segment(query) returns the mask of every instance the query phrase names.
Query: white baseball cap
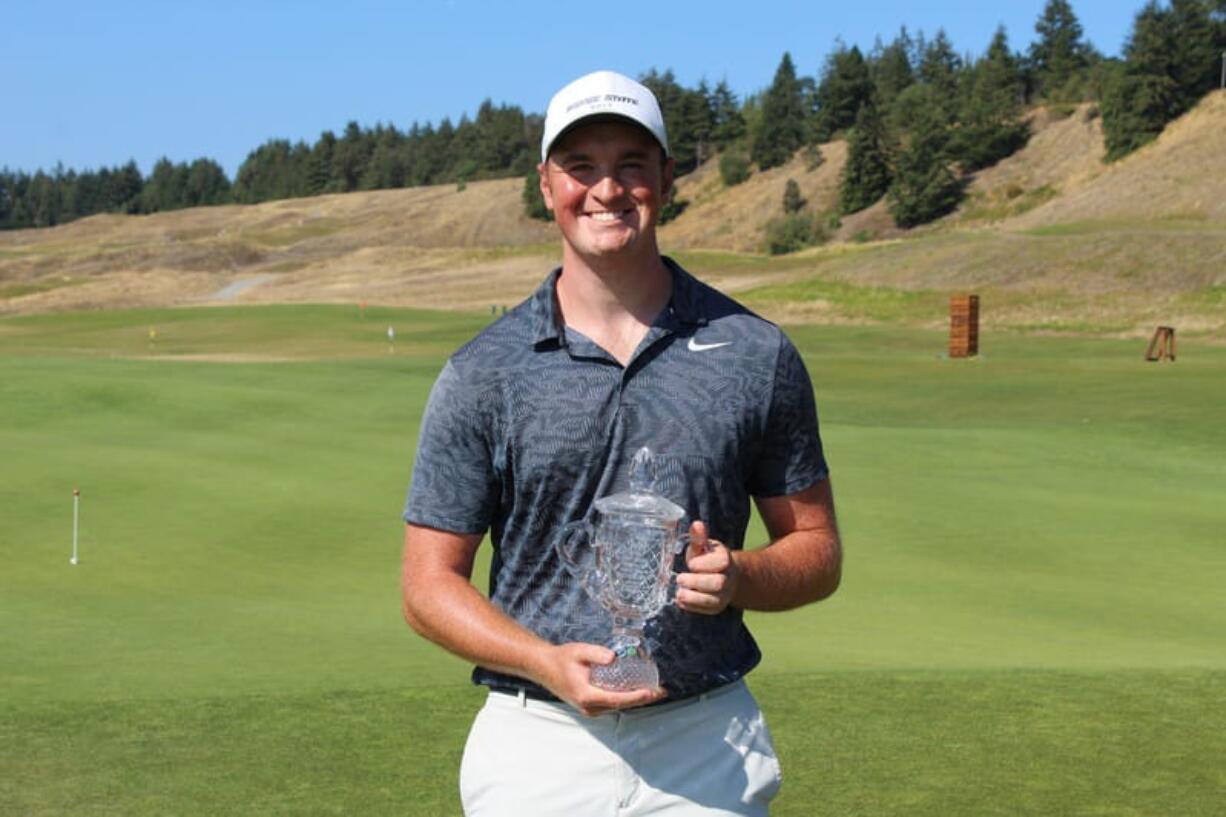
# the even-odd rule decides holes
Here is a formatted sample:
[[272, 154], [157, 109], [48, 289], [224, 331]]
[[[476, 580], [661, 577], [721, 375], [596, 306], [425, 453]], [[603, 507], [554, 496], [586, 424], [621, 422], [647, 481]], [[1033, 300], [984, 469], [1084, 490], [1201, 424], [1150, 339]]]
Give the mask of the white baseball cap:
[[541, 151], [542, 161], [546, 160], [553, 143], [567, 130], [582, 120], [594, 116], [614, 116], [627, 119], [647, 129], [659, 143], [665, 155], [669, 154], [667, 136], [662, 113], [656, 98], [650, 89], [638, 82], [616, 72], [602, 70], [588, 74], [570, 83], [554, 95], [547, 109]]

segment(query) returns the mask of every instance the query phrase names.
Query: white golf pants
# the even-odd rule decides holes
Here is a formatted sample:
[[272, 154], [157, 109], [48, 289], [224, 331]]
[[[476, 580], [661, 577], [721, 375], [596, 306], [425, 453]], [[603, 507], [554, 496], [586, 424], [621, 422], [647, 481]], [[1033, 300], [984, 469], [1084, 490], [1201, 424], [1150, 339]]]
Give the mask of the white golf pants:
[[567, 705], [491, 692], [471, 729], [461, 765], [460, 790], [467, 817], [589, 817], [766, 815], [781, 782], [780, 769], [764, 717], [743, 680], [692, 699], [588, 719]]

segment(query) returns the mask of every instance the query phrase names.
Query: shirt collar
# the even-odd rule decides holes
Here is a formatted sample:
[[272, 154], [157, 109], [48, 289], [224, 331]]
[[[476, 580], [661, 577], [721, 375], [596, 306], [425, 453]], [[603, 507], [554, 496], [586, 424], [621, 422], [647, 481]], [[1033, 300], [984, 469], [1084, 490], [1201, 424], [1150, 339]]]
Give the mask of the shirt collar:
[[709, 321], [703, 310], [702, 293], [699, 283], [675, 261], [669, 257], [662, 256], [663, 261], [673, 274], [673, 285], [671, 298], [668, 310], [680, 322], [704, 327]]
[[538, 346], [552, 341], [558, 345], [565, 345], [565, 336], [558, 311], [556, 297], [556, 284], [561, 272], [561, 265], [551, 272], [537, 289], [531, 299], [531, 310], [533, 326], [533, 344]]
[[[565, 332], [561, 321], [556, 299], [556, 283], [562, 271], [560, 266], [553, 270], [536, 290], [531, 299], [531, 311], [533, 323], [533, 343], [537, 346], [551, 342], [559, 346], [566, 346]], [[672, 274], [673, 282], [671, 298], [665, 312], [681, 323], [705, 327], [709, 319], [703, 314], [702, 293], [699, 283], [676, 262], [667, 256], [662, 256], [663, 261]]]

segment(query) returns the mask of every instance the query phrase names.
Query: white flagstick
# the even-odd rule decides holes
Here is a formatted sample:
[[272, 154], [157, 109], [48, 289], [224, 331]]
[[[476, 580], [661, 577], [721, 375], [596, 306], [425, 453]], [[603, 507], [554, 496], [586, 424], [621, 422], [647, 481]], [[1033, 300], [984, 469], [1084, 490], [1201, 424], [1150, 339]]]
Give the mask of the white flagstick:
[[70, 559], [70, 564], [77, 565], [79, 561], [78, 554], [79, 507], [80, 493], [79, 488], [74, 488], [73, 493], [73, 537], [72, 556]]

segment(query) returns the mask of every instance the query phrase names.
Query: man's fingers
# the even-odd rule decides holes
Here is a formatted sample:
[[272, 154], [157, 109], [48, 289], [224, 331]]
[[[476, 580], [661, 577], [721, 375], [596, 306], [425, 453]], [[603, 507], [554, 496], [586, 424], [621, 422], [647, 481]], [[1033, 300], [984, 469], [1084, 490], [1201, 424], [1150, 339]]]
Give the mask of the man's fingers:
[[687, 566], [692, 573], [721, 573], [726, 571], [731, 561], [731, 556], [729, 551], [725, 546], [713, 539], [708, 539], [704, 550], [701, 554], [692, 555], [687, 558]]
[[558, 661], [557, 672], [551, 676], [557, 681], [545, 685], [559, 697], [569, 702], [584, 715], [593, 716], [607, 712], [640, 706], [662, 699], [666, 694], [661, 687], [623, 692], [606, 690], [591, 683], [591, 671], [594, 666], [610, 664], [615, 658], [615, 651], [603, 646], [589, 643], [573, 642], [555, 648], [553, 654]]
[[677, 583], [679, 587], [692, 591], [709, 594], [717, 594], [723, 591], [727, 584], [727, 577], [722, 573], [685, 573], [677, 575]]
[[615, 692], [604, 690], [598, 687], [592, 687], [592, 693], [582, 697], [576, 704], [580, 712], [588, 716], [593, 716], [612, 711], [616, 711], [641, 706], [661, 699], [667, 694], [662, 688], [658, 687], [627, 692]]
[[575, 643], [574, 657], [584, 664], [593, 665], [606, 665], [612, 663], [616, 656], [613, 650], [599, 645], [586, 643]]
[[727, 606], [721, 595], [683, 588], [677, 592], [677, 604], [679, 608], [688, 612], [710, 615], [718, 614]]
[[686, 554], [687, 565], [694, 559], [699, 557], [707, 552], [709, 548], [709, 541], [708, 532], [705, 523], [701, 521], [693, 521], [689, 530], [690, 539]]

